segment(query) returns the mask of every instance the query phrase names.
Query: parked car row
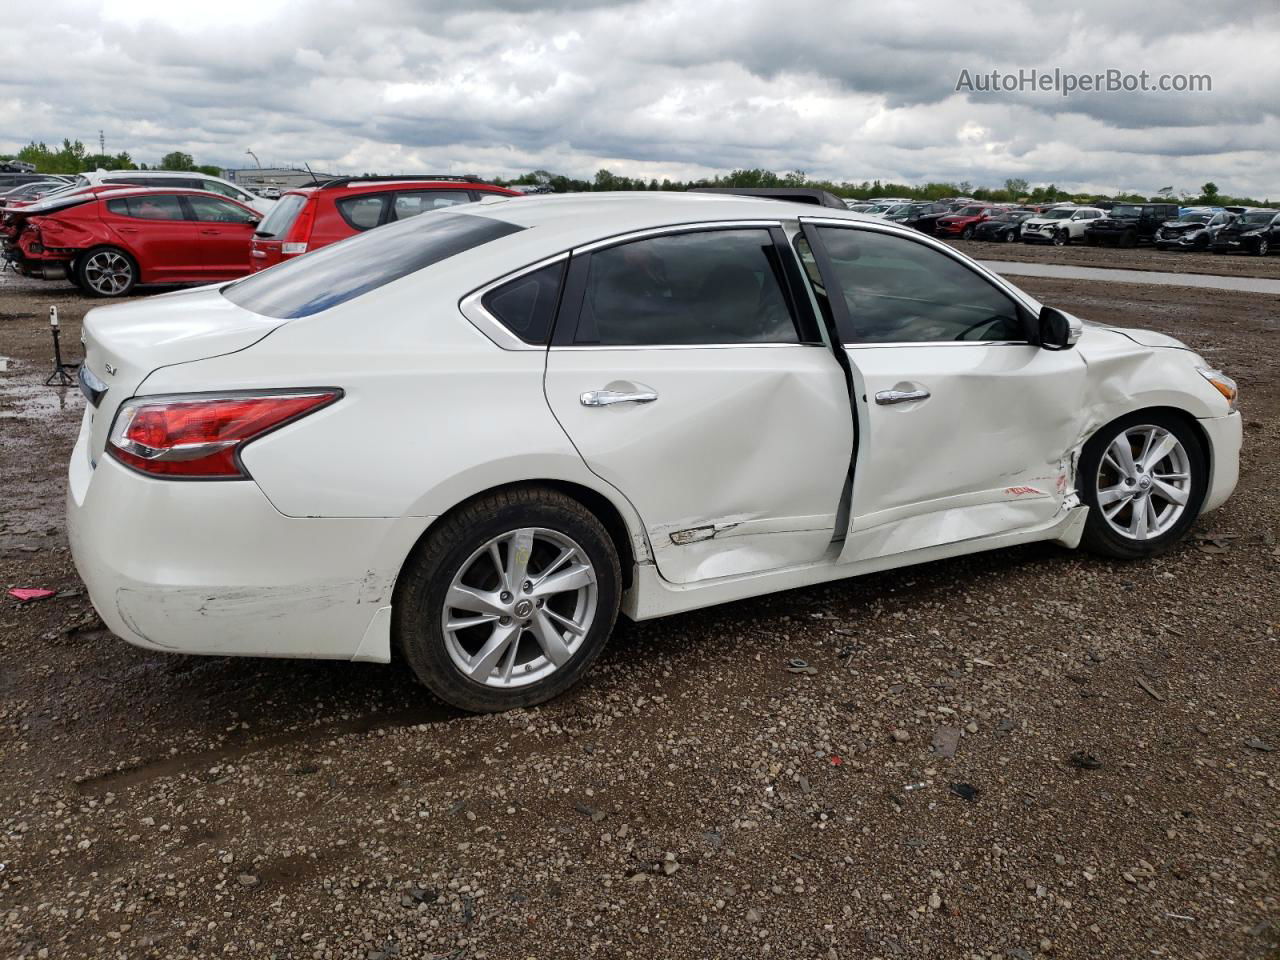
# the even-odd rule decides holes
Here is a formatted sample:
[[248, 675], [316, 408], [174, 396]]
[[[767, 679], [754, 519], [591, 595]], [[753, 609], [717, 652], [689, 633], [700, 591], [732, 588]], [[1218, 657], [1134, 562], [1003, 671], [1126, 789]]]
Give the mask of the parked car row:
[[132, 178], [91, 176], [32, 201], [17, 202], [0, 214], [0, 240], [5, 258], [23, 275], [46, 280], [68, 280], [93, 297], [127, 296], [137, 284], [200, 284], [232, 279], [382, 225], [455, 204], [472, 202], [488, 195], [511, 196], [513, 192], [469, 178], [432, 177], [348, 177], [284, 193], [264, 217], [238, 188], [235, 199], [224, 191], [185, 187], [186, 177], [156, 177], [143, 186], [132, 183]]

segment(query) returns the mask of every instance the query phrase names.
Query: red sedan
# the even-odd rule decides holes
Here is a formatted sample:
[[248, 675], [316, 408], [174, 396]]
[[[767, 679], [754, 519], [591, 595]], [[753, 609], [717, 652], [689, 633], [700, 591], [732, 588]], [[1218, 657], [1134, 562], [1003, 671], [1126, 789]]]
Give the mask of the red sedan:
[[134, 188], [79, 195], [48, 207], [38, 206], [14, 213], [16, 220], [8, 226], [17, 235], [5, 238], [5, 255], [23, 275], [50, 280], [68, 279], [91, 296], [124, 297], [138, 284], [201, 284], [237, 278], [249, 273], [249, 242], [261, 216], [257, 211], [214, 193], [186, 189]]
[[1000, 211], [1000, 208], [983, 205], [969, 205], [953, 213], [936, 219], [935, 235], [942, 237], [960, 237], [967, 240], [971, 238], [976, 225], [988, 219]]

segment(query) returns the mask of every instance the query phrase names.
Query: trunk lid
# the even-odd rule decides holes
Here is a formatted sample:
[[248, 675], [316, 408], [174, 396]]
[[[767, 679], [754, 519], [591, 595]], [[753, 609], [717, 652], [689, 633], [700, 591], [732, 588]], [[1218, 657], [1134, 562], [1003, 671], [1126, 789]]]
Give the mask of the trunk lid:
[[135, 395], [148, 376], [158, 368], [218, 356], [247, 348], [289, 321], [261, 316], [237, 306], [221, 295], [218, 287], [211, 286], [149, 298], [145, 303], [129, 303], [96, 308], [86, 314], [82, 336], [84, 344], [84, 370], [106, 386], [95, 409], [90, 403], [90, 459], [96, 463], [103, 453], [112, 420], [121, 403]]

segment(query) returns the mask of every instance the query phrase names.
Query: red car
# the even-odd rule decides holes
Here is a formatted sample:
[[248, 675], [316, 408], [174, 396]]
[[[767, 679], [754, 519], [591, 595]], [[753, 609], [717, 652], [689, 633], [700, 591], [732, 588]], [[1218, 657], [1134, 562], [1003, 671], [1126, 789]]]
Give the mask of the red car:
[[936, 222], [935, 235], [941, 237], [960, 237], [967, 240], [971, 238], [976, 225], [1001, 212], [1000, 208], [984, 205], [969, 205], [951, 214], [938, 218]]
[[201, 284], [237, 278], [249, 272], [248, 244], [261, 214], [226, 197], [193, 189], [133, 188], [91, 191], [53, 203], [16, 211], [10, 228], [17, 236], [5, 238], [5, 255], [23, 275], [50, 280], [68, 279], [92, 296], [117, 297], [129, 294], [137, 284]]
[[258, 271], [290, 258], [334, 243], [368, 229], [451, 205], [473, 202], [487, 196], [522, 196], [518, 192], [482, 182], [473, 177], [430, 176], [356, 177], [334, 179], [319, 185], [285, 192], [256, 230], [250, 248], [251, 270]]

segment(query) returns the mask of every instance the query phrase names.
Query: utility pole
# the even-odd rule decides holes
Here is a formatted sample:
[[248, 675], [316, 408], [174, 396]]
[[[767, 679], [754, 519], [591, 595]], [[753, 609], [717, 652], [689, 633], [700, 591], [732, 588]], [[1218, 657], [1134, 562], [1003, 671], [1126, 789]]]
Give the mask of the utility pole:
[[101, 128], [99, 132], [100, 151], [100, 155], [105, 155], [105, 141], [104, 132]]

